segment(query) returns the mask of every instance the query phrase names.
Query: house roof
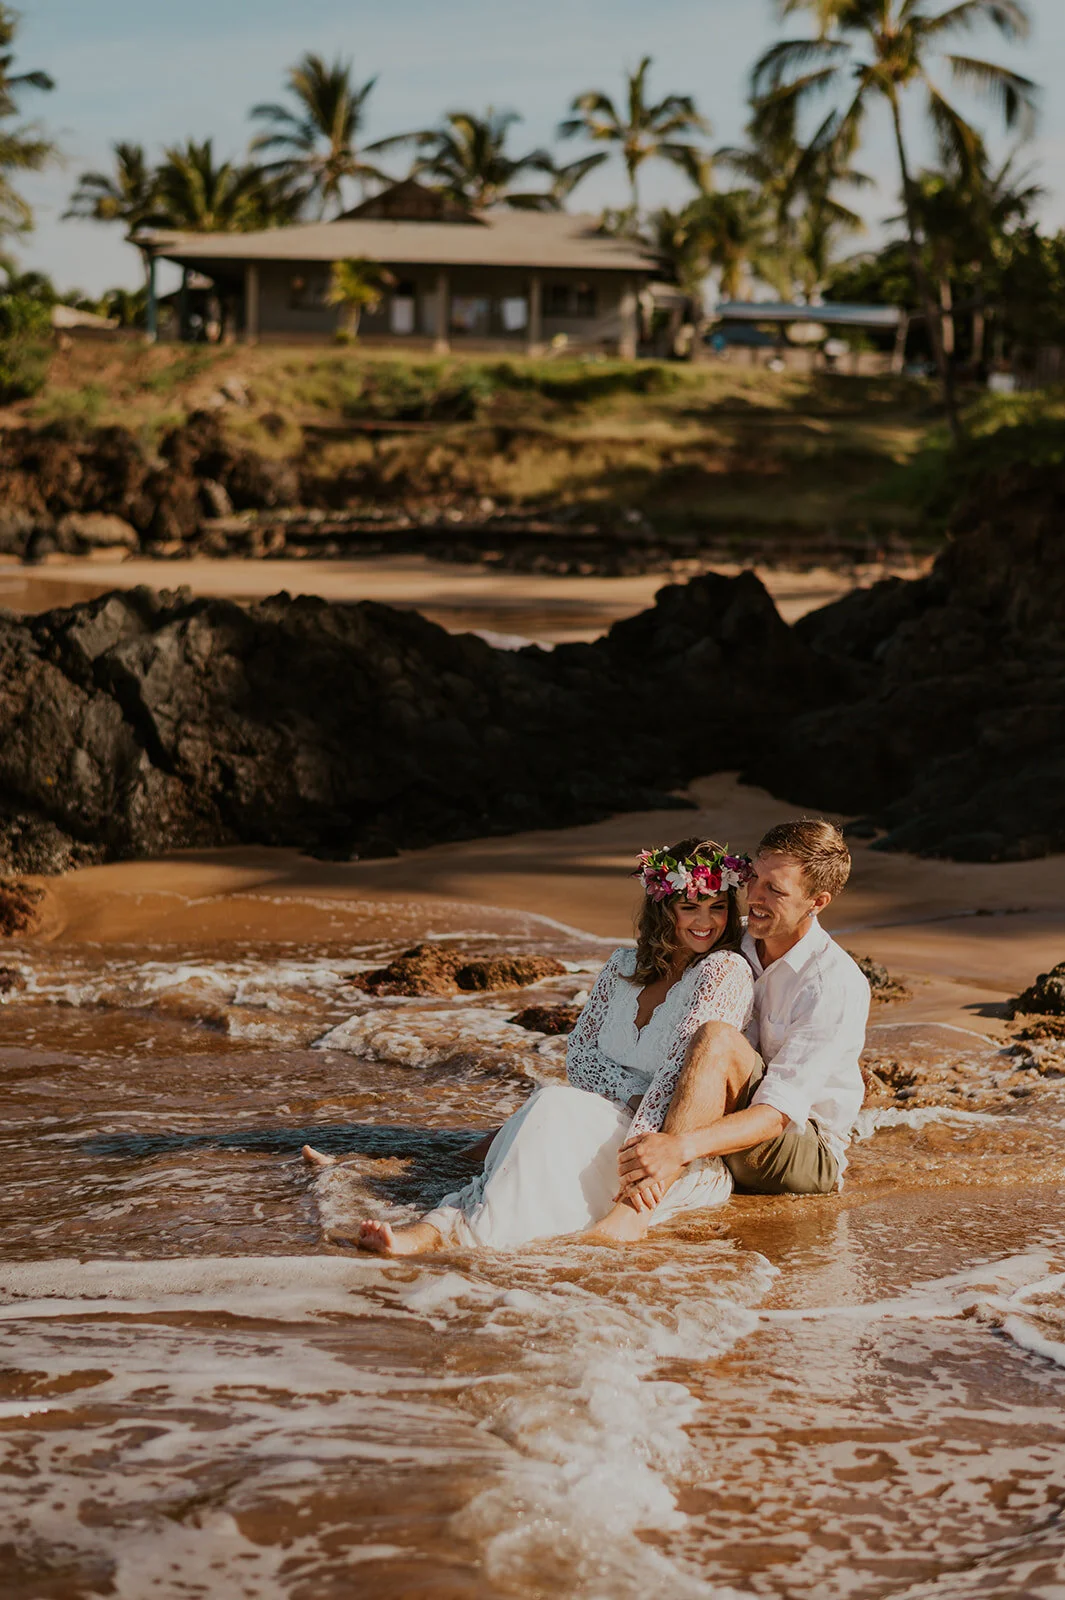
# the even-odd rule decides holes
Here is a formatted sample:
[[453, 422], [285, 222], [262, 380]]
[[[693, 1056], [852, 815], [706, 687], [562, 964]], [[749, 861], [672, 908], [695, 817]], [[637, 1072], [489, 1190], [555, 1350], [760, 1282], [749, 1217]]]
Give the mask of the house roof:
[[243, 233], [219, 234], [156, 231], [145, 238], [158, 256], [210, 272], [213, 264], [269, 262], [329, 262], [349, 258], [364, 258], [391, 265], [490, 266], [538, 269], [602, 270], [661, 275], [661, 262], [651, 249], [633, 241], [613, 238], [598, 232], [598, 219], [592, 215], [499, 210], [478, 214], [479, 227], [467, 221], [421, 221], [356, 217]]

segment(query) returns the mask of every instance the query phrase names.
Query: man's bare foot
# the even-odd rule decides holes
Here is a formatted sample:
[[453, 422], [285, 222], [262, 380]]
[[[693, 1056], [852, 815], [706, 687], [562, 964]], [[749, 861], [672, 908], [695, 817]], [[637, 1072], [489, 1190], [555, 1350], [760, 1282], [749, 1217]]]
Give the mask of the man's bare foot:
[[322, 1168], [331, 1166], [336, 1164], [336, 1158], [323, 1153], [308, 1145], [303, 1145], [301, 1153], [307, 1163]]
[[443, 1240], [438, 1230], [426, 1221], [395, 1229], [386, 1221], [371, 1220], [362, 1223], [356, 1242], [358, 1249], [389, 1256], [405, 1256], [431, 1252], [442, 1248]]
[[632, 1243], [641, 1241], [647, 1233], [650, 1222], [650, 1214], [637, 1212], [631, 1205], [619, 1203], [603, 1218], [582, 1233], [579, 1237], [590, 1242]]

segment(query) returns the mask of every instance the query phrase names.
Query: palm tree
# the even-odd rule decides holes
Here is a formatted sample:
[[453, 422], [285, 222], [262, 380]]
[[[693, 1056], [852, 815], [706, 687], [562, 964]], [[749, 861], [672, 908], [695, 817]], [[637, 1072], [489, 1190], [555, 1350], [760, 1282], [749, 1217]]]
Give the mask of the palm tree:
[[[982, 362], [985, 331], [984, 274], [993, 264], [1001, 242], [1013, 226], [1023, 222], [1044, 191], [1024, 174], [1015, 177], [1013, 155], [998, 171], [992, 172], [982, 147], [970, 172], [925, 170], [916, 179], [914, 209], [923, 244], [926, 267], [938, 291], [945, 351], [949, 358], [955, 351], [955, 286], [964, 278], [970, 286], [973, 315], [973, 361]], [[905, 215], [888, 219], [892, 223], [907, 223]]]
[[598, 90], [589, 90], [572, 100], [570, 117], [560, 124], [558, 132], [563, 139], [581, 135], [618, 148], [623, 156], [630, 187], [632, 207], [639, 210], [638, 174], [642, 164], [649, 159], [664, 159], [681, 168], [698, 187], [705, 187], [709, 170], [709, 155], [689, 138], [691, 134], [711, 132], [709, 124], [699, 113], [691, 96], [671, 95], [654, 104], [647, 102], [647, 77], [652, 58], [644, 56], [635, 72], [627, 75], [627, 107], [621, 113], [607, 94]]
[[729, 166], [748, 181], [762, 201], [774, 231], [785, 298], [799, 288], [809, 300], [824, 286], [841, 235], [863, 229], [863, 218], [840, 200], [835, 192], [842, 187], [869, 187], [873, 180], [850, 165], [849, 154], [837, 136], [839, 120], [834, 113], [826, 117], [805, 145], [797, 134], [797, 101], [757, 105], [747, 129], [750, 147], [717, 150], [715, 160]]
[[366, 115], [366, 104], [377, 80], [373, 77], [359, 87], [352, 80], [353, 63], [338, 58], [328, 65], [320, 55], [308, 53], [288, 72], [288, 88], [295, 101], [295, 109], [280, 103], [257, 104], [249, 115], [266, 126], [252, 141], [252, 152], [278, 151], [280, 156], [270, 169], [301, 193], [307, 204], [316, 202], [318, 218], [323, 218], [331, 205], [339, 213], [344, 207], [343, 191], [346, 181], [385, 181], [385, 175], [362, 159], [356, 146]]
[[[112, 172], [90, 171], [82, 173], [64, 216], [68, 218], [84, 218], [106, 223], [120, 222], [124, 226], [127, 240], [137, 246], [137, 230], [160, 219], [159, 176], [147, 158], [144, 148], [138, 144], [120, 141], [113, 144], [114, 164]], [[149, 253], [139, 245], [146, 275], [151, 271]]]
[[752, 276], [762, 277], [768, 282], [779, 281], [779, 256], [769, 218], [759, 196], [746, 189], [705, 192], [692, 201], [687, 209], [688, 227], [703, 237], [707, 267], [717, 270], [720, 296], [726, 300], [746, 298]]
[[121, 222], [126, 226], [127, 236], [132, 236], [140, 226], [151, 221], [158, 200], [158, 178], [141, 144], [120, 141], [113, 144], [114, 166], [112, 172], [90, 171], [81, 174], [64, 217], [89, 219], [104, 222]]
[[333, 264], [327, 302], [342, 310], [343, 326], [339, 331], [343, 337], [353, 339], [357, 334], [360, 319], [363, 311], [374, 311], [380, 304], [386, 291], [397, 282], [388, 270], [365, 258], [339, 260]]
[[[835, 136], [846, 154], [857, 148], [869, 108], [874, 100], [885, 102], [890, 114], [901, 181], [911, 261], [942, 385], [948, 421], [955, 438], [962, 433], [954, 395], [953, 368], [944, 348], [941, 318], [921, 252], [917, 186], [913, 178], [903, 116], [905, 91], [918, 88], [924, 90], [928, 115], [941, 149], [963, 170], [971, 170], [980, 150], [980, 137], [930, 77], [932, 59], [956, 35], [982, 22], [991, 22], [1008, 40], [1026, 35], [1029, 23], [1026, 0], [957, 0], [941, 12], [931, 14], [927, 0], [780, 0], [781, 13], [812, 12], [818, 28], [814, 37], [779, 41], [763, 54], [753, 72], [754, 98], [769, 112], [794, 100], [797, 106], [850, 80], [846, 103], [839, 113]], [[955, 82], [997, 101], [1007, 127], [1031, 122], [1036, 91], [1031, 81], [988, 60], [948, 53], [946, 59]]]
[[[411, 169], [411, 177], [428, 176], [448, 197], [474, 210], [483, 210], [503, 202], [521, 208], [550, 208], [551, 195], [514, 189], [517, 181], [527, 173], [537, 172], [559, 177], [553, 161], [547, 150], [535, 149], [522, 156], [510, 156], [506, 149], [510, 128], [521, 119], [517, 112], [488, 109], [483, 117], [467, 111], [448, 112], [440, 127], [387, 138], [372, 146], [375, 151], [411, 144], [418, 152]], [[574, 175], [570, 187], [578, 180], [583, 173]]]
[[164, 159], [157, 172], [157, 197], [153, 219], [166, 227], [195, 232], [239, 232], [255, 230], [292, 219], [300, 201], [275, 177], [256, 165], [216, 162], [210, 137], [200, 143], [190, 139], [183, 145], [164, 148]]
[[516, 209], [544, 211], [563, 211], [569, 197], [588, 174], [609, 159], [607, 152], [595, 152], [562, 166], [552, 163], [550, 170], [551, 184], [546, 191], [526, 194], [511, 193], [507, 195], [507, 204]]
[[[40, 170], [56, 158], [56, 146], [37, 128], [26, 123], [13, 128], [0, 127], [0, 235], [24, 232], [33, 226], [33, 211], [11, 182], [8, 174]], [[19, 22], [18, 13], [0, 3], [0, 123], [18, 116], [20, 92], [28, 88], [47, 92], [55, 87], [49, 74], [39, 70], [17, 73], [12, 70], [15, 59], [13, 45]]]

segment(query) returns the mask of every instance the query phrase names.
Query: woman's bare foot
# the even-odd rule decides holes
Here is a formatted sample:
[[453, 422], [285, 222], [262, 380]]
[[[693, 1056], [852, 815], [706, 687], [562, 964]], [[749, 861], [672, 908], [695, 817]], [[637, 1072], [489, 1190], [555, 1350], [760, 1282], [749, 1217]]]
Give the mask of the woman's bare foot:
[[438, 1230], [426, 1221], [395, 1229], [386, 1221], [371, 1220], [362, 1223], [356, 1242], [358, 1249], [389, 1256], [405, 1256], [431, 1252], [442, 1248], [443, 1240]]
[[336, 1164], [336, 1159], [315, 1149], [308, 1144], [303, 1146], [301, 1153], [306, 1163], [319, 1167], [328, 1167]]
[[637, 1212], [631, 1205], [619, 1203], [603, 1218], [577, 1237], [592, 1242], [632, 1243], [641, 1241], [647, 1233], [650, 1222], [650, 1214]]

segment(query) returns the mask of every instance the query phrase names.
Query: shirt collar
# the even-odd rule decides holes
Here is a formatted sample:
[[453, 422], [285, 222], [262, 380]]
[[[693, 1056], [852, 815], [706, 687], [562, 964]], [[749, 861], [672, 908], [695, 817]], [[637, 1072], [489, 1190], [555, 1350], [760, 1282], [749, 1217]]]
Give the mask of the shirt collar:
[[[831, 939], [814, 916], [806, 934], [789, 950], [770, 966], [786, 965], [797, 974], [812, 957], [826, 948]], [[754, 969], [756, 977], [760, 978], [766, 970], [759, 957], [755, 938], [748, 929], [744, 934], [741, 947], [743, 953]]]

